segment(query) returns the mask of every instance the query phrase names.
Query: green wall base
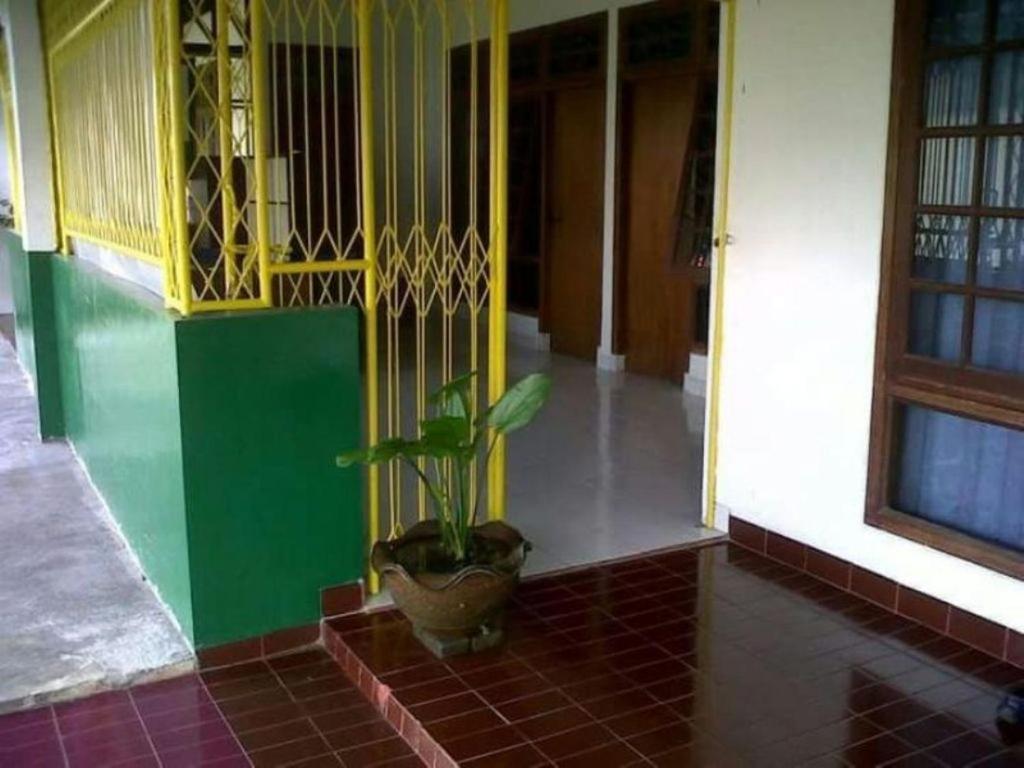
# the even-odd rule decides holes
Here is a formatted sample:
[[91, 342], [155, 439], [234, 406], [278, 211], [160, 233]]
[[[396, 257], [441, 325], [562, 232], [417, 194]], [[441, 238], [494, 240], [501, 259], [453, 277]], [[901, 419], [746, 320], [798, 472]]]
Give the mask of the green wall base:
[[[320, 589], [359, 580], [364, 568], [364, 531], [361, 476], [357, 469], [341, 471], [333, 463], [337, 453], [358, 446], [361, 434], [358, 311], [350, 308], [238, 313], [185, 319], [164, 309], [158, 298], [81, 261], [54, 254], [33, 254], [15, 258], [17, 332], [33, 338], [37, 389], [52, 375], [62, 434], [71, 440], [149, 576], [197, 649], [318, 621]], [[43, 373], [44, 353], [52, 370]]]
[[20, 234], [8, 230], [0, 230], [0, 246], [7, 251], [15, 309], [15, 335], [18, 357], [29, 375], [36, 391], [40, 434], [43, 439], [62, 437], [64, 433], [63, 414], [61, 405], [57, 343], [54, 324], [54, 298], [50, 254], [25, 252]]

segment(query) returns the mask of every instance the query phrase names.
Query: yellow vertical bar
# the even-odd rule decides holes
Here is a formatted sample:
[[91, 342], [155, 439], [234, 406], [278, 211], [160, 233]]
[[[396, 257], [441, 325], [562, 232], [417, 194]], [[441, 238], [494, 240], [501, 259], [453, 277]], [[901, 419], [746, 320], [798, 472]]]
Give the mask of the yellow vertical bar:
[[158, 182], [157, 190], [159, 253], [162, 267], [164, 295], [166, 305], [171, 303], [178, 287], [173, 284], [173, 240], [171, 232], [172, 219], [167, 184], [167, 164], [166, 149], [167, 137], [161, 129], [166, 124], [162, 122], [161, 108], [166, 107], [166, 90], [161, 94], [164, 87], [163, 78], [165, 71], [160, 68], [167, 65], [161, 57], [161, 51], [165, 53], [167, 59], [172, 59], [170, 52], [165, 51], [166, 38], [160, 39], [164, 32], [161, 22], [161, 9], [158, 3], [151, 8], [151, 34], [153, 58], [153, 113], [152, 117], [153, 123], [154, 152]]
[[[367, 441], [372, 447], [379, 439], [377, 308], [377, 242], [376, 229], [373, 95], [372, 0], [359, 0], [357, 17], [359, 57], [359, 127], [360, 165], [364, 259], [367, 263], [364, 282], [366, 374]], [[380, 470], [376, 465], [368, 468], [369, 516], [368, 536], [371, 545], [380, 538]], [[378, 577], [371, 569], [368, 576], [369, 592], [376, 593], [379, 589]]]
[[235, 244], [235, 205], [232, 178], [233, 139], [231, 64], [229, 43], [231, 20], [231, 11], [227, 0], [216, 0], [215, 9], [217, 93], [218, 132], [220, 161], [220, 187], [222, 222], [222, 244], [225, 269], [226, 296], [231, 299], [236, 281]]
[[[508, 0], [492, 0], [491, 41], [491, 173], [490, 290], [489, 339], [489, 401], [492, 405], [503, 395], [506, 386], [507, 258], [507, 190], [508, 158], [507, 135], [508, 105]], [[504, 519], [506, 512], [506, 456], [504, 439], [498, 437], [489, 469], [488, 502], [490, 518], [496, 520]]]
[[710, 373], [705, 524], [713, 528], [716, 520], [717, 488], [718, 437], [720, 402], [721, 362], [724, 334], [723, 319], [724, 288], [728, 231], [729, 176], [730, 178], [735, 45], [737, 14], [737, 0], [731, 0], [721, 5], [726, 14], [723, 83], [722, 93], [723, 105], [720, 132], [721, 161], [716, 233], [717, 252], [714, 265], [713, 308], [713, 332], [710, 359]]
[[257, 254], [260, 284], [260, 301], [267, 308], [273, 304], [273, 287], [271, 281], [271, 244], [269, 202], [268, 146], [267, 133], [269, 125], [266, 54], [267, 44], [263, 13], [263, 0], [251, 0], [250, 11], [250, 28], [252, 96], [255, 187], [257, 230]]
[[[70, 254], [70, 240], [66, 233], [66, 192], [63, 181], [63, 170], [61, 158], [62, 143], [58, 120], [56, 83], [54, 74], [56, 63], [52, 55], [47, 57], [47, 67], [49, 120], [52, 132], [55, 197], [55, 219], [58, 248], [65, 255]], [[20, 231], [23, 214], [19, 210], [21, 206], [20, 171], [13, 162], [10, 167], [13, 204], [16, 225]], [[17, 151], [15, 163], [20, 163], [20, 148], [16, 147], [17, 136], [12, 117], [12, 123], [9, 128], [9, 149]]]
[[181, 75], [182, 63], [181, 31], [178, 0], [164, 0], [167, 21], [168, 101], [171, 134], [169, 144], [172, 182], [171, 187], [173, 225], [177, 242], [177, 253], [178, 267], [176, 271], [181, 312], [185, 315], [190, 314], [192, 302], [190, 249], [187, 216], [187, 182], [185, 166], [185, 121], [184, 108], [185, 97]]

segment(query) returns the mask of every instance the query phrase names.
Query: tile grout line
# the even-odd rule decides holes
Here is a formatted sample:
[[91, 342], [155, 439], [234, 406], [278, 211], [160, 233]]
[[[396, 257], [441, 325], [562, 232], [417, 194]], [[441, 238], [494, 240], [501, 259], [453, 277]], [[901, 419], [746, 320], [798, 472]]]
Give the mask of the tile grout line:
[[57, 742], [60, 749], [63, 761], [66, 768], [70, 768], [70, 761], [67, 755], [66, 749], [64, 745], [58, 717], [55, 708], [51, 705], [47, 705], [50, 711], [50, 714], [57, 738]]
[[136, 701], [130, 689], [128, 691], [128, 699], [131, 704], [134, 711], [148, 743], [152, 751], [152, 755], [157, 762], [157, 766], [163, 766], [163, 760], [160, 754], [157, 750], [155, 743], [143, 718], [139, 709]]

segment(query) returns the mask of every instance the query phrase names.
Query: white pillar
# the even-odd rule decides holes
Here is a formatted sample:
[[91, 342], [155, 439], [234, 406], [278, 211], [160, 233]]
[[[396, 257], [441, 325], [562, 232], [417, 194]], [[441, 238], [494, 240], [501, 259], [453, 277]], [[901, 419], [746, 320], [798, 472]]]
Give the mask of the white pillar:
[[614, 256], [616, 213], [615, 205], [617, 180], [616, 174], [618, 90], [618, 37], [619, 13], [618, 8], [611, 8], [608, 13], [605, 134], [604, 213], [603, 232], [601, 340], [597, 355], [597, 366], [603, 370], [620, 371], [624, 369], [624, 356], [614, 354], [612, 350], [615, 282], [614, 277]]
[[18, 142], [20, 164], [10, 172], [20, 174], [22, 196], [22, 234], [25, 251], [53, 251], [57, 249], [50, 129], [48, 117], [46, 73], [36, 0], [10, 0], [2, 8], [9, 48], [14, 109], [14, 126]]

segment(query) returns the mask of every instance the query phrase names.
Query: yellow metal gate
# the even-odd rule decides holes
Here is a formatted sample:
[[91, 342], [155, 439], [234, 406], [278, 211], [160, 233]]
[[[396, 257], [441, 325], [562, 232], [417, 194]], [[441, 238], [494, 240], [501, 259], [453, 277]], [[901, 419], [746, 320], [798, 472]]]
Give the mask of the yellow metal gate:
[[[184, 314], [330, 304], [358, 305], [365, 319], [366, 441], [409, 432], [427, 415], [428, 393], [465, 371], [477, 371], [474, 403], [496, 402], [506, 387], [507, 0], [41, 0], [48, 63], [62, 243], [67, 251], [83, 239], [155, 264], [162, 270], [166, 304]], [[397, 534], [406, 523], [425, 515], [426, 499], [398, 466], [368, 470], [370, 540]], [[488, 477], [487, 494], [491, 517], [504, 516], [505, 453], [499, 442]]]

